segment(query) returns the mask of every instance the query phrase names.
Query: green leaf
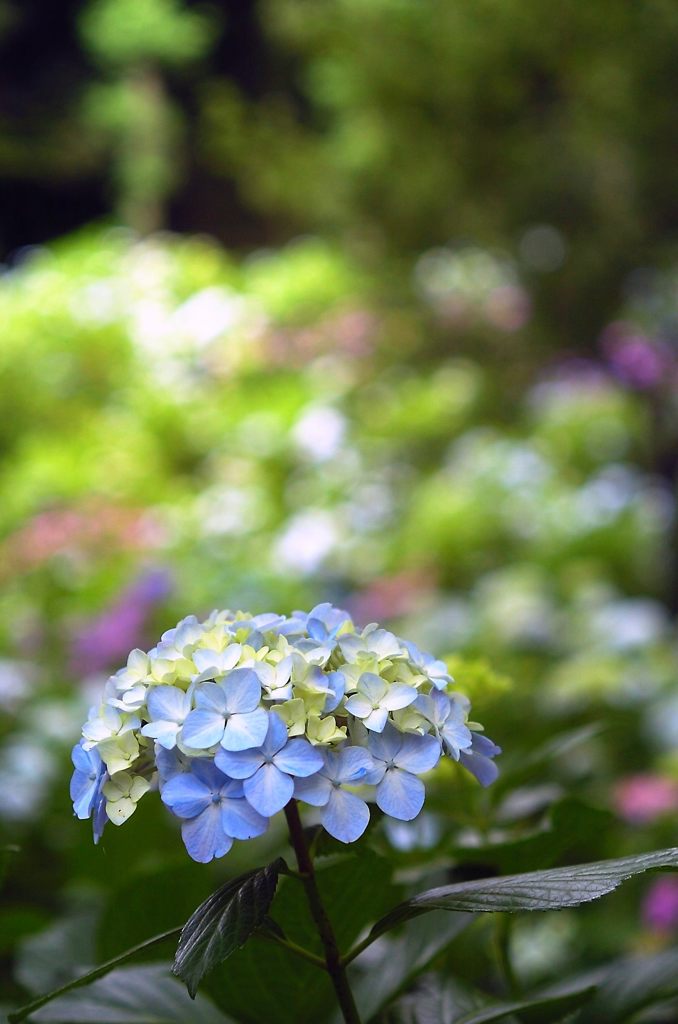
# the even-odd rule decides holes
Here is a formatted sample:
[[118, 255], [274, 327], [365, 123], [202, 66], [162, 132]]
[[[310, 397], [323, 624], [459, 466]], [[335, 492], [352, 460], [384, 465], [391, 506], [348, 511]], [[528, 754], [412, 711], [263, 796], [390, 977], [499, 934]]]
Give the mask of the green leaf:
[[400, 999], [386, 1014], [386, 1024], [491, 1024], [518, 1013], [523, 1024], [555, 1024], [590, 1000], [595, 992], [595, 986], [589, 985], [555, 994], [545, 992], [522, 1000], [495, 1002], [489, 1002], [484, 994], [464, 987], [457, 982], [447, 979], [443, 981], [432, 975], [421, 990]]
[[20, 852], [20, 847], [14, 844], [6, 844], [0, 848], [0, 889], [3, 888], [12, 856]]
[[172, 970], [184, 981], [191, 996], [195, 996], [199, 984], [204, 975], [242, 946], [265, 919], [274, 896], [280, 871], [286, 866], [281, 858], [266, 867], [249, 872], [230, 881], [210, 896], [191, 916], [182, 930]]
[[[243, 948], [235, 953], [222, 970], [213, 973], [206, 982], [206, 989], [227, 1012], [248, 1024], [267, 1022], [290, 1024], [313, 1020], [313, 1024], [320, 1024], [331, 1016], [336, 1005], [336, 996], [326, 973], [295, 957], [282, 947], [260, 937], [258, 932]], [[390, 880], [392, 871], [390, 863], [370, 850], [363, 850], [357, 856], [350, 853], [340, 858], [322, 858], [316, 862], [316, 880], [341, 950], [345, 952], [369, 922], [378, 918], [399, 897]], [[317, 954], [323, 954], [316, 926], [309, 912], [302, 883], [297, 878], [283, 877], [269, 913], [289, 940]]]
[[229, 1024], [229, 1019], [201, 995], [195, 1002], [189, 997], [183, 987], [169, 975], [169, 968], [164, 965], [145, 965], [119, 969], [79, 991], [62, 996], [33, 1014], [31, 1020], [38, 1022], [63, 1022], [67, 1024], [161, 1024], [183, 1024], [187, 1021], [203, 1024]]
[[47, 990], [54, 989], [77, 977], [90, 967], [93, 959], [94, 937], [98, 911], [97, 900], [90, 902], [84, 901], [70, 909], [69, 913], [53, 922], [42, 930], [27, 937], [17, 945], [15, 956], [15, 979], [30, 993], [36, 995]]
[[512, 790], [524, 779], [533, 779], [538, 768], [544, 765], [552, 765], [555, 760], [570, 753], [578, 747], [596, 739], [604, 729], [599, 722], [575, 728], [551, 737], [543, 744], [513, 760], [513, 762], [503, 766], [495, 786], [497, 793]]
[[[185, 922], [199, 905], [211, 895], [221, 880], [213, 877], [210, 871], [198, 871], [193, 863], [186, 863], [184, 857], [183, 862], [157, 863], [146, 865], [140, 870], [125, 872], [113, 880], [108, 891], [106, 904], [97, 931], [97, 950], [99, 959], [107, 959], [126, 946], [173, 927], [179, 922]], [[144, 914], [130, 913], [130, 908], [143, 906]], [[167, 953], [170, 960], [173, 952]], [[152, 956], [156, 962], [160, 957]]]
[[577, 1019], [577, 1024], [611, 1024], [628, 1018], [637, 1013], [646, 1006], [678, 996], [678, 949], [673, 948], [648, 957], [630, 957], [616, 962], [607, 969], [603, 968], [598, 974], [602, 975], [596, 997]]
[[439, 910], [410, 923], [401, 936], [393, 938], [383, 938], [373, 948], [369, 958], [369, 965], [361, 970], [359, 960], [349, 968], [349, 979], [362, 1019], [369, 1020], [400, 993], [406, 990], [414, 978], [427, 968], [431, 961], [443, 951], [474, 919], [472, 915], [446, 913]]
[[590, 845], [590, 837], [598, 835], [605, 836], [615, 819], [610, 812], [589, 806], [578, 800], [568, 797], [552, 805], [548, 815], [548, 826], [530, 834], [499, 842], [470, 846], [455, 845], [450, 848], [456, 859], [463, 861], [494, 865], [504, 874], [539, 867], [546, 868], [578, 847], [585, 836]]
[[109, 973], [117, 966], [141, 952], [151, 947], [162, 943], [171, 937], [176, 937], [181, 929], [177, 928], [153, 937], [127, 950], [95, 968], [78, 978], [69, 981], [61, 987], [43, 995], [13, 1012], [9, 1013], [7, 1019], [10, 1024], [17, 1024], [35, 1013], [42, 1007], [70, 991], [87, 985]]
[[402, 903], [374, 925], [371, 934], [376, 937], [398, 924], [433, 909], [473, 912], [507, 912], [553, 910], [574, 906], [594, 900], [616, 889], [624, 880], [648, 870], [678, 868], [678, 847], [646, 854], [561, 868], [502, 877], [494, 877], [440, 887], [421, 893]]

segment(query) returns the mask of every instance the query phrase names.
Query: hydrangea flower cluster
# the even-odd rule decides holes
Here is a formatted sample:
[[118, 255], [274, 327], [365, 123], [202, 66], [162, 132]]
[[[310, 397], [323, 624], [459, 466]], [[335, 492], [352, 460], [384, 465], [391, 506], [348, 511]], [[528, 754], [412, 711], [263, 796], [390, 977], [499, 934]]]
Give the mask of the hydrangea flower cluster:
[[415, 818], [423, 806], [426, 791], [419, 776], [433, 769], [443, 755], [458, 761], [487, 786], [498, 774], [493, 759], [501, 750], [481, 733], [481, 726], [468, 721], [469, 700], [454, 691], [446, 665], [373, 623], [358, 631], [347, 613], [324, 602], [307, 613], [253, 615], [216, 610], [203, 623], [191, 615], [163, 635], [158, 645], [148, 652], [133, 650], [125, 666], [108, 679], [100, 706], [92, 708], [73, 753], [71, 795], [77, 818], [92, 818], [96, 843], [108, 819], [119, 826], [133, 814], [140, 798], [152, 788], [159, 788], [162, 801], [181, 821], [182, 839], [191, 858], [202, 863], [226, 854], [234, 841], [257, 837], [267, 829], [269, 820], [294, 797], [318, 809], [323, 827], [345, 844], [360, 838], [370, 820], [368, 801], [374, 800], [386, 815], [405, 821]]

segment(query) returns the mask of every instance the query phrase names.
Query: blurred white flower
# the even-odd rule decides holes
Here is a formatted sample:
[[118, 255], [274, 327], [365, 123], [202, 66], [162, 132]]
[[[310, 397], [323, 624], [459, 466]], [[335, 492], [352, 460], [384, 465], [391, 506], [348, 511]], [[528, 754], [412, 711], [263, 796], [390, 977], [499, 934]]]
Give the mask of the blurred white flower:
[[292, 438], [302, 453], [314, 461], [323, 462], [335, 456], [340, 449], [346, 434], [346, 418], [332, 406], [312, 406], [303, 411], [301, 416], [292, 429]]
[[315, 572], [337, 545], [339, 540], [339, 532], [336, 522], [329, 512], [321, 510], [309, 510], [292, 517], [274, 545], [274, 561], [283, 568], [304, 575]]

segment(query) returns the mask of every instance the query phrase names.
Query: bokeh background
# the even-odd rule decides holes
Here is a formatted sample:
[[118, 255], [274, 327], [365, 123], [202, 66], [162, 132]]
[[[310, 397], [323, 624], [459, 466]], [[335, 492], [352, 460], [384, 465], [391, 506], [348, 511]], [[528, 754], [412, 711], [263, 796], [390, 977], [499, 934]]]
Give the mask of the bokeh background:
[[[504, 752], [502, 779], [488, 794], [451, 771], [432, 781], [432, 811], [388, 836], [404, 866], [455, 857], [458, 872], [512, 870], [631, 853], [674, 843], [678, 816], [678, 534], [675, 503], [678, 468], [678, 134], [675, 130], [678, 12], [675, 2], [563, 1], [547, 12], [538, 0], [235, 0], [211, 6], [172, 0], [0, 0], [0, 706], [0, 805], [7, 876], [0, 942], [7, 1001], [19, 1001], [185, 917], [217, 881], [283, 842], [276, 834], [209, 868], [186, 864], [175, 825], [150, 797], [129, 824], [93, 849], [87, 826], [72, 819], [68, 797], [69, 753], [86, 710], [109, 673], [184, 615], [224, 607], [286, 611], [328, 599], [348, 608], [360, 625], [377, 619], [450, 660], [454, 675]], [[518, 921], [512, 941], [517, 973], [529, 984], [618, 953], [666, 948], [678, 931], [678, 886], [669, 876], [630, 885], [600, 908]], [[492, 987], [481, 925], [455, 959]]]

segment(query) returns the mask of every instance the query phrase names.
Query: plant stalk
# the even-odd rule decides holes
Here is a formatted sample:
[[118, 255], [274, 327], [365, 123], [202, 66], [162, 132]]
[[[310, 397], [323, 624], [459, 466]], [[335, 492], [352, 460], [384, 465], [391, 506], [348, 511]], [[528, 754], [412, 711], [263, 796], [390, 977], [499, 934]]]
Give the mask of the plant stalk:
[[326, 968], [334, 987], [345, 1024], [361, 1024], [358, 1013], [332, 926], [323, 904], [317, 884], [313, 862], [305, 838], [296, 800], [291, 799], [285, 808], [285, 812], [292, 846], [294, 850], [299, 870], [311, 913], [317, 927], [324, 951]]

